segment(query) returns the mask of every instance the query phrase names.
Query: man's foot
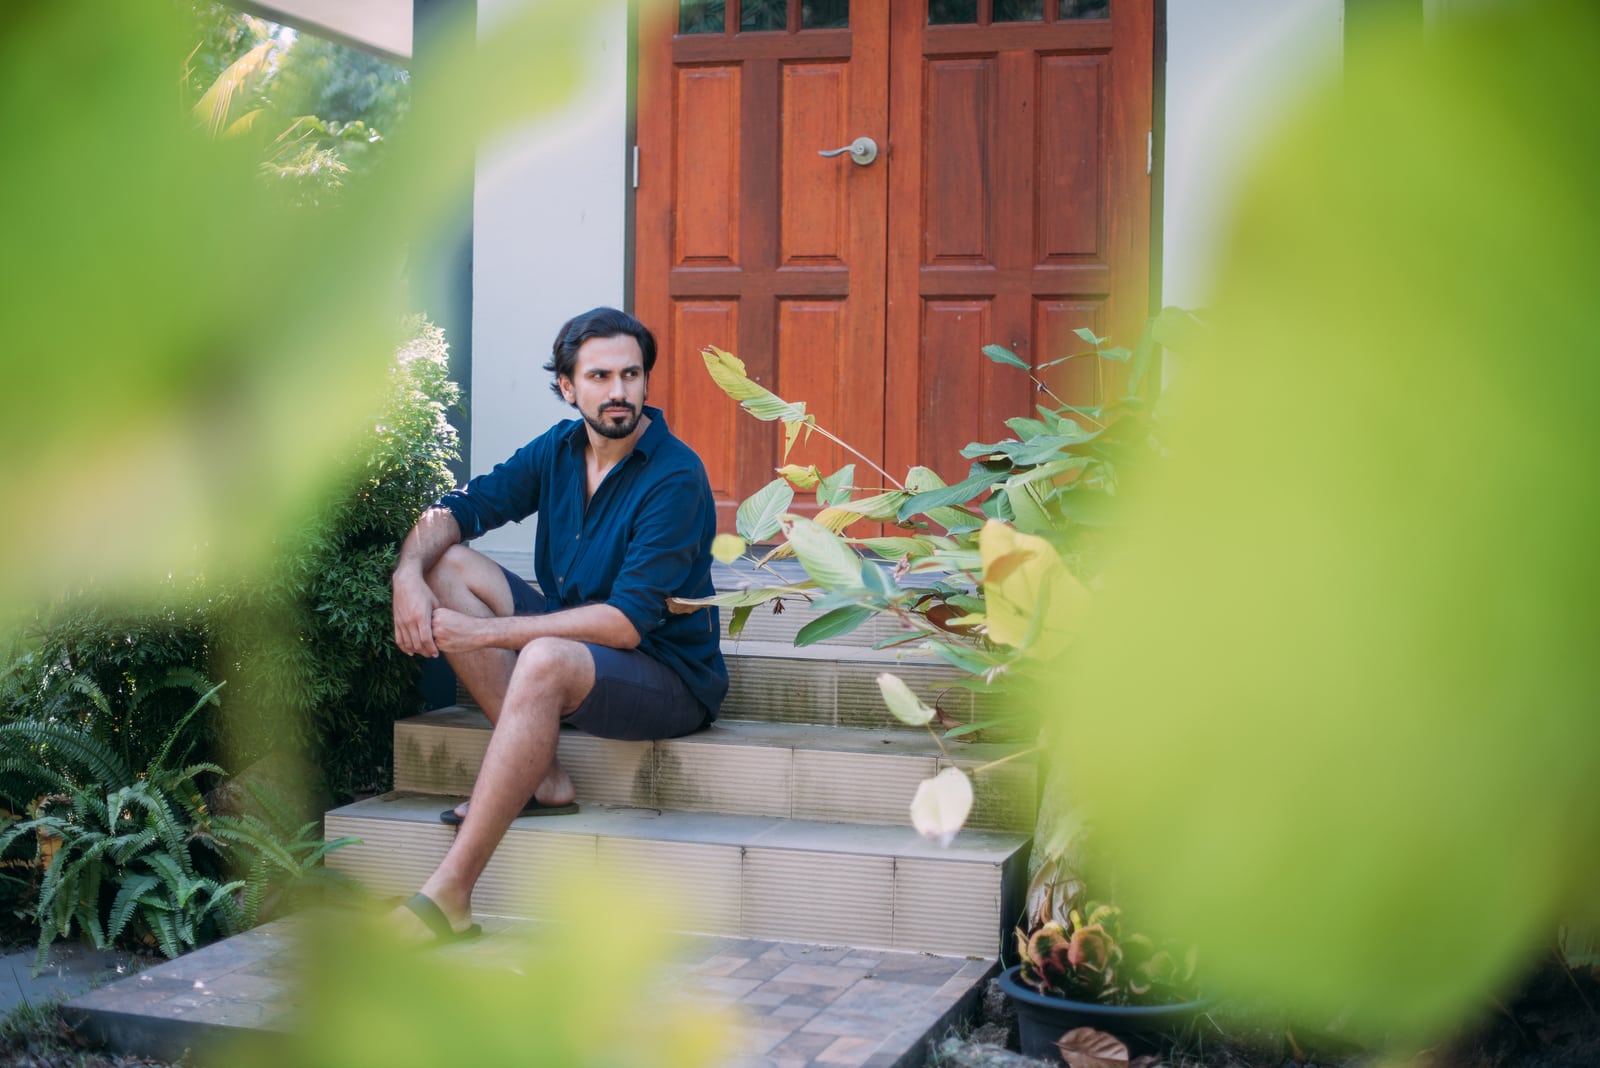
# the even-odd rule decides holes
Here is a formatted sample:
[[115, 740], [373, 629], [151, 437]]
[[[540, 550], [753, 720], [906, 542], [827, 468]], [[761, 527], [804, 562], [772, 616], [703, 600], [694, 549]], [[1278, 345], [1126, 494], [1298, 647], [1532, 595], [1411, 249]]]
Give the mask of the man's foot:
[[468, 940], [479, 936], [483, 933], [481, 926], [472, 922], [469, 916], [455, 918], [449, 917], [441, 906], [426, 894], [419, 892], [393, 910], [385, 919], [385, 925], [394, 939], [402, 945], [421, 948]]

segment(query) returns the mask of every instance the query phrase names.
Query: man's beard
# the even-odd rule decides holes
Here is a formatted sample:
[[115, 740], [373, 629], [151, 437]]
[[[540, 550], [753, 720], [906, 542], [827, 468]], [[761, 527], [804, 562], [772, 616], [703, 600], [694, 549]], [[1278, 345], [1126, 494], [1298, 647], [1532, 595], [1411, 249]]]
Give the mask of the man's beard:
[[[630, 404], [614, 404], [600, 408], [598, 417], [592, 417], [585, 413], [581, 413], [587, 425], [604, 437], [611, 439], [623, 439], [633, 433], [640, 419], [641, 411]], [[627, 409], [628, 417], [620, 423], [614, 423], [606, 420], [607, 411], [617, 409]]]

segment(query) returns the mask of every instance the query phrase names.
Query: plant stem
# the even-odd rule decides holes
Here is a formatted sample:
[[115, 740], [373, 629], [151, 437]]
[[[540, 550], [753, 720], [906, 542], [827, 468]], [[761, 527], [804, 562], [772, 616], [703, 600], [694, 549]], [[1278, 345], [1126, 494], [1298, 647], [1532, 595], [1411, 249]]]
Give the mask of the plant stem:
[[984, 773], [994, 768], [1024, 756], [1031, 755], [1038, 751], [1040, 747], [1036, 745], [986, 763], [971, 770], [970, 774], [975, 775]]
[[812, 424], [811, 429], [857, 457], [881, 475], [897, 489], [905, 491], [904, 485], [860, 451], [819, 425]]

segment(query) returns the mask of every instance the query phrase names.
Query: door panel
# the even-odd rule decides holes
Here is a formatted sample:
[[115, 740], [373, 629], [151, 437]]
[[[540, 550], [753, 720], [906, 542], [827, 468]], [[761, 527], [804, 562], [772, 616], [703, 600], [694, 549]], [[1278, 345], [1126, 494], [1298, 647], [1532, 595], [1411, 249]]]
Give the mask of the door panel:
[[[891, 472], [924, 462], [952, 481], [964, 476], [969, 463], [958, 456], [965, 442], [1006, 436], [1005, 418], [1030, 412], [1040, 398], [1022, 373], [982, 360], [982, 344], [1001, 343], [1034, 365], [1083, 347], [1071, 330], [1085, 326], [1131, 344], [1148, 310], [1149, 185], [1144, 165], [1150, 120], [1153, 5], [1146, 0], [1111, 0], [1108, 18], [1073, 17], [1076, 13], [1103, 14], [1102, 5], [1047, 2], [1037, 9], [1038, 22], [989, 22], [993, 3], [939, 3], [932, 26], [923, 4], [893, 7], [891, 76], [893, 165], [890, 175], [892, 211], [917, 213], [916, 221], [892, 218], [888, 267], [888, 366], [891, 393], [907, 399], [886, 409], [886, 454]], [[1068, 404], [1091, 404], [1099, 399], [1093, 361], [1073, 361], [1049, 370], [1046, 382]], [[1033, 6], [1012, 4], [1001, 6], [1031, 19]]]
[[[959, 450], [967, 441], [1003, 437], [1006, 417], [1029, 413], [1040, 398], [1024, 374], [982, 359], [981, 346], [998, 342], [1035, 365], [1083, 347], [1071, 330], [1086, 326], [1131, 345], [1147, 313], [1150, 195], [1144, 160], [1152, 113], [1153, 0], [933, 0], [893, 0], [816, 3], [730, 0], [724, 5], [689, 2], [681, 33], [674, 19], [641, 29], [635, 309], [661, 336], [664, 366], [652, 382], [652, 396], [708, 464], [726, 530], [737, 502], [770, 479], [779, 460], [780, 432], [737, 411], [708, 382], [697, 352], [712, 343], [742, 357], [750, 374], [899, 475], [913, 464], [928, 463], [952, 481], [966, 475]], [[1042, 373], [1048, 387], [1067, 403], [1095, 404], [1105, 393], [1093, 360], [1073, 360]], [[852, 459], [819, 436], [797, 446], [789, 461], [831, 470]], [[881, 156], [869, 166], [816, 155], [865, 135], [878, 141]], [[801, 21], [824, 7], [835, 28], [804, 29]], [[858, 484], [875, 490], [880, 477], [858, 464]], [[739, 33], [745, 18], [777, 29]]]
[[[658, 334], [665, 368], [651, 381], [653, 400], [664, 407], [675, 431], [698, 450], [712, 475], [722, 529], [730, 529], [737, 502], [771, 479], [782, 458], [780, 432], [743, 414], [711, 387], [698, 354], [709, 343], [736, 353], [753, 378], [787, 399], [805, 401], [823, 424], [875, 457], [883, 452], [885, 239], [887, 182], [885, 160], [859, 167], [846, 156], [818, 156], [864, 135], [887, 143], [887, 8], [878, 2], [849, 4], [848, 25], [811, 29], [801, 21], [842, 22], [846, 5], [766, 2], [758, 10], [731, 2], [708, 24], [702, 4], [682, 24], [711, 32], [680, 33], [669, 9], [666, 23], [641, 29], [635, 310]], [[832, 469], [839, 465], [837, 448], [816, 437], [797, 446], [788, 461]], [[738, 32], [747, 15], [773, 30]]]

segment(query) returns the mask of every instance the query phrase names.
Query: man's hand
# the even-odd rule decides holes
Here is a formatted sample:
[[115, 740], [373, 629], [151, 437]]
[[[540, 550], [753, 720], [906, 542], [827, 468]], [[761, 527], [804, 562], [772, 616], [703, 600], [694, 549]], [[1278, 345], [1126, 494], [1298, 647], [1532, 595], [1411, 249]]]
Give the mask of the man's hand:
[[440, 606], [433, 611], [431, 623], [433, 640], [439, 650], [446, 652], [465, 652], [494, 646], [494, 629], [495, 619], [472, 616]]
[[421, 574], [407, 575], [397, 571], [393, 580], [393, 609], [395, 641], [400, 650], [408, 654], [437, 657], [440, 651], [434, 637], [433, 618], [439, 602]]

